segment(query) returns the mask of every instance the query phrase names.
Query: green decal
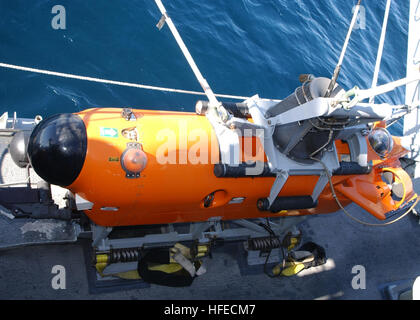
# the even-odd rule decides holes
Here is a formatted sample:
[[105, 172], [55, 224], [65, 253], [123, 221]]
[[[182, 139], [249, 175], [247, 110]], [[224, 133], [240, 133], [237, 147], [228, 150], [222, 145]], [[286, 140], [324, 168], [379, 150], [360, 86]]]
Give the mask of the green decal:
[[119, 161], [119, 157], [109, 157], [108, 161], [109, 160], [111, 162], [118, 162]]
[[100, 130], [100, 135], [104, 137], [118, 138], [118, 130], [115, 128], [107, 128], [101, 127]]

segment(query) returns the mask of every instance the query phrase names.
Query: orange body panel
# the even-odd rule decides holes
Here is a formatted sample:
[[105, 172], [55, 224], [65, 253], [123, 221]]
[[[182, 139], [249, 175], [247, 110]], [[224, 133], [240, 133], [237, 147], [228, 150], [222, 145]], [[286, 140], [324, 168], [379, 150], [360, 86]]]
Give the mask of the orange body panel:
[[[367, 175], [360, 175], [349, 177], [342, 183], [336, 185], [335, 189], [357, 204], [380, 220], [385, 220], [385, 214], [398, 208], [408, 201], [412, 200], [416, 195], [414, 191], [410, 176], [402, 169], [399, 159], [405, 155], [408, 151], [403, 148], [398, 137], [393, 137], [394, 141], [394, 146], [390, 155], [385, 159], [381, 159], [372, 149], [368, 143], [368, 159], [372, 160], [373, 168], [372, 172]], [[404, 188], [404, 197], [400, 200], [394, 200], [391, 195], [391, 188], [382, 180], [381, 176], [384, 171], [390, 171], [396, 176], [397, 180], [403, 184]]]
[[[121, 109], [89, 109], [78, 113], [85, 123], [88, 139], [85, 163], [79, 176], [68, 189], [94, 204], [86, 213], [96, 224], [104, 226], [116, 226], [205, 221], [213, 217], [219, 217], [225, 220], [274, 216], [300, 215], [335, 212], [338, 208], [327, 185], [320, 197], [317, 208], [297, 211], [293, 210], [276, 214], [258, 211], [256, 204], [259, 198], [267, 197], [274, 181], [272, 177], [244, 178], [217, 178], [213, 172], [214, 164], [219, 162], [219, 151], [216, 135], [206, 117], [190, 113], [143, 110], [133, 110], [137, 120], [127, 121], [121, 117]], [[128, 178], [120, 163], [120, 159], [130, 140], [122, 134], [123, 129], [137, 128], [137, 139], [147, 157], [147, 163], [139, 178]], [[361, 194], [370, 193], [358, 179], [367, 179], [366, 184], [377, 180], [378, 176], [373, 174], [364, 176], [348, 176], [332, 177], [344, 206], [348, 204]], [[311, 195], [319, 176], [290, 176], [279, 196]], [[248, 159], [261, 152], [262, 147], [254, 138], [252, 155], [243, 153], [243, 159]], [[214, 192], [214, 200], [211, 207], [205, 208], [204, 203], [205, 197]], [[338, 153], [348, 153], [348, 146], [337, 141]], [[376, 167], [383, 162], [370, 150], [369, 159], [376, 161]], [[105, 129], [116, 129], [117, 135], [106, 136], [102, 134]], [[229, 203], [232, 198], [245, 197], [242, 203]], [[394, 157], [392, 165], [398, 168], [398, 158]], [[395, 203], [381, 209], [395, 209]], [[167, 160], [175, 163], [162, 163], [162, 156]], [[352, 194], [347, 190], [352, 183]], [[393, 148], [401, 153], [403, 149]], [[407, 192], [413, 194], [412, 188]], [[363, 207], [363, 202], [358, 202]]]

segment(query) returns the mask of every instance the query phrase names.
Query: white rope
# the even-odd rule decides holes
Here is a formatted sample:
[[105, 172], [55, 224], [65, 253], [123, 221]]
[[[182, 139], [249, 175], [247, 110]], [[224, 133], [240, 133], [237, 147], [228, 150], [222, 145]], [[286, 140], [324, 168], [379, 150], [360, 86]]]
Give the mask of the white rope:
[[164, 18], [177, 43], [185, 57], [200, 84], [208, 98], [210, 105], [216, 106], [220, 104], [219, 103], [216, 98], [212, 90], [208, 84], [206, 80], [202, 75], [200, 71], [180, 35], [161, 1], [162, 0], [155, 0], [155, 4], [156, 3]]
[[352, 32], [357, 19], [360, 8], [361, 0], [358, 0], [358, 2], [355, 8], [351, 22], [346, 36], [338, 62], [336, 66], [327, 91], [325, 95], [325, 97], [330, 97], [331, 94], [334, 88], [339, 75], [341, 70], [341, 68], [347, 48], [350, 38]]
[[[385, 39], [388, 20], [391, 2], [391, 0], [387, 0], [384, 18], [382, 28], [380, 40], [378, 50], [376, 62], [373, 79], [371, 87], [373, 88], [376, 87], [381, 63], [384, 44]], [[369, 101], [370, 103], [374, 103], [375, 96], [372, 96]]]
[[355, 9], [346, 37], [340, 56], [339, 60], [338, 65], [342, 65], [342, 64], [346, 51], [350, 38], [352, 32], [354, 28], [354, 26], [357, 20], [358, 14], [360, 9], [360, 5], [361, 1], [359, 0], [355, 8]]
[[[77, 75], [73, 74], [57, 72], [48, 70], [27, 67], [4, 63], [0, 63], [0, 67], [28, 72], [43, 74], [47, 75], [80, 80], [103, 83], [108, 84], [115, 85], [138, 88], [144, 89], [161, 91], [178, 93], [194, 95], [206, 95], [206, 93], [202, 92], [187, 90], [162, 87], [140, 84], [110, 80], [98, 78]], [[222, 98], [241, 100], [249, 99], [249, 97], [223, 94], [215, 94], [215, 96]], [[281, 101], [274, 99], [262, 99], [264, 100], [277, 101]]]

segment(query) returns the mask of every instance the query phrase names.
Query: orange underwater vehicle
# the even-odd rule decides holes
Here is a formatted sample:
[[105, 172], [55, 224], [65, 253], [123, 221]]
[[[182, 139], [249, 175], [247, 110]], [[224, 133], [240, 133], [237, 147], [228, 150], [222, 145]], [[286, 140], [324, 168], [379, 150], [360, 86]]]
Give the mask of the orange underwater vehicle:
[[[357, 13], [356, 9], [339, 64], [332, 79], [303, 74], [295, 91], [282, 101], [262, 99], [256, 95], [239, 103], [219, 102], [197, 67], [160, 0], [155, 0], [163, 15], [157, 26], [168, 25], [209, 100], [197, 101], [196, 113], [107, 108], [95, 108], [72, 114], [60, 114], [41, 121], [37, 125], [14, 137], [10, 145], [11, 156], [20, 167], [30, 165], [45, 182], [40, 189], [40, 203], [47, 207], [46, 214], [37, 213], [37, 217], [74, 220], [82, 226], [74, 232], [79, 234], [85, 230], [79, 218], [82, 211], [92, 236], [96, 270], [103, 276], [136, 269], [144, 271], [143, 261], [147, 260], [142, 253], [146, 248], [172, 248], [170, 257], [194, 276], [199, 269], [190, 264], [207, 254], [212, 243], [220, 239], [244, 241], [248, 252], [248, 262], [267, 263], [270, 256], [261, 255], [275, 249], [293, 247], [299, 237], [295, 227], [307, 215], [335, 212], [353, 202], [380, 220], [399, 219], [412, 211], [418, 200], [410, 177], [401, 166], [400, 159], [412, 150], [405, 146], [404, 138], [394, 137], [387, 131], [386, 124], [397, 120], [414, 109], [415, 105], [392, 106], [388, 104], [362, 103], [367, 99], [419, 80], [419, 74], [367, 90], [353, 89], [345, 90], [336, 83], [342, 59]], [[69, 190], [70, 205], [63, 209], [52, 205], [49, 184], [61, 186]], [[289, 274], [297, 273], [295, 266], [308, 267], [292, 254], [287, 260], [294, 266]], [[136, 230], [125, 236], [114, 232], [126, 230], [129, 226]], [[13, 212], [23, 211], [24, 206], [8, 205]], [[180, 242], [193, 243], [188, 250]]]
[[[246, 118], [249, 111], [244, 105], [227, 104], [226, 110], [233, 115], [225, 131], [218, 136], [208, 117], [191, 113], [121, 109], [89, 109], [76, 114], [61, 114], [42, 121], [33, 131], [28, 146], [29, 159], [36, 172], [47, 182], [65, 187], [76, 195], [76, 204], [82, 203], [89, 218], [97, 225], [110, 227], [119, 226], [207, 221], [216, 217], [224, 220], [303, 215], [336, 212], [339, 208], [328, 185], [329, 175], [339, 200], [344, 206], [353, 201], [382, 221], [412, 203], [416, 197], [409, 175], [401, 168], [399, 161], [408, 151], [401, 146], [400, 139], [392, 136], [377, 123], [371, 130], [365, 123], [346, 128], [345, 123], [361, 122], [367, 118], [357, 118], [361, 111], [350, 117], [314, 117], [272, 127], [273, 135], [261, 141], [251, 131], [262, 130], [253, 118]], [[267, 113], [281, 110], [279, 114], [264, 121], [281, 116], [283, 109], [305, 108], [312, 110], [322, 103], [329, 104], [328, 99], [316, 98], [305, 104], [292, 106], [288, 99], [280, 103], [274, 103]], [[302, 90], [309, 90], [319, 83], [328, 84], [329, 79], [319, 78], [307, 83]], [[236, 118], [232, 113], [240, 109], [246, 116]], [[367, 120], [382, 120], [379, 114], [371, 114]], [[244, 131], [250, 135], [243, 137]]]

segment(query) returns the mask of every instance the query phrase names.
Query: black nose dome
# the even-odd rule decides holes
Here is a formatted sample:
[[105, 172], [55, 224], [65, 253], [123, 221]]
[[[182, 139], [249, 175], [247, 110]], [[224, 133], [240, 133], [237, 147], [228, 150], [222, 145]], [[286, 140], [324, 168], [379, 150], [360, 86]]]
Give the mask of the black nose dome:
[[72, 114], [59, 114], [42, 121], [34, 128], [28, 143], [28, 156], [31, 164], [37, 174], [46, 181], [52, 184], [63, 186], [67, 186], [73, 183], [78, 176], [83, 166], [86, 154], [87, 144], [87, 139], [86, 128], [83, 121], [79, 116]]

